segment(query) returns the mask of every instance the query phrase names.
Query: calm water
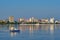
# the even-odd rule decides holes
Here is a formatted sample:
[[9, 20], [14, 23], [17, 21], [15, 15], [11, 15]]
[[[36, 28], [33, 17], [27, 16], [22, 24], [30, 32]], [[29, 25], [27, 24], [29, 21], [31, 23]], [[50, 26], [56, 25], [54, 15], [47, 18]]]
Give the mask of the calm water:
[[[60, 40], [60, 24], [46, 24], [34, 25], [17, 25], [11, 24], [7, 24], [5, 25], [0, 25], [0, 40]], [[9, 31], [12, 27], [20, 30], [20, 32], [11, 32]]]

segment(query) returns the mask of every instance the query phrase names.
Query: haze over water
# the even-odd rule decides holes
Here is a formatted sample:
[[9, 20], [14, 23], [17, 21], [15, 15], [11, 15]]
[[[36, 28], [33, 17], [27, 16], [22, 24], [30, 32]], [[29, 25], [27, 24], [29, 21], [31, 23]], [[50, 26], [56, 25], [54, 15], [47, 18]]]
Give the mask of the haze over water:
[[[33, 24], [29, 25], [19, 25], [21, 24], [17, 25], [11, 24], [7, 24], [5, 25], [0, 25], [0, 40], [60, 40], [60, 24], [46, 24], [34, 25]], [[11, 27], [13, 27], [20, 30], [20, 32], [10, 32]]]

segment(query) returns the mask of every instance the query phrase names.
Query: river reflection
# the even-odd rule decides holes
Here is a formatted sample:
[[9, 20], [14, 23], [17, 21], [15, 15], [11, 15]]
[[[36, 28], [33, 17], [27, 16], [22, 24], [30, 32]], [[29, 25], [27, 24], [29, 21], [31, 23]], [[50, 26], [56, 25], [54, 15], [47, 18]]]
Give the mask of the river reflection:
[[[16, 26], [13, 24], [9, 24], [9, 31], [11, 30], [18, 29], [18, 26]], [[20, 32], [10, 32], [11, 36], [11, 37], [15, 36]]]
[[49, 30], [53, 32], [54, 30], [54, 24], [42, 24], [38, 25], [19, 25], [18, 29], [22, 31], [29, 30], [29, 32], [34, 32], [32, 31], [36, 30], [34, 31], [39, 30], [49, 31]]
[[55, 29], [54, 24], [51, 24], [50, 27], [50, 33], [53, 34], [54, 32], [54, 27]]
[[[16, 37], [16, 39], [23, 39], [24, 40], [24, 39], [27, 40], [28, 39], [28, 40], [31, 39], [32, 40], [32, 39], [41, 39], [41, 40], [44, 40], [45, 39], [46, 40], [46, 39], [49, 39], [49, 40], [54, 40], [55, 38], [60, 38], [59, 34], [60, 34], [60, 24], [40, 24], [40, 25], [29, 24], [29, 25], [25, 24], [23, 26], [22, 24], [6, 24], [6, 25], [0, 25], [0, 35], [3, 35], [3, 34], [1, 34], [1, 33], [6, 33], [4, 35], [6, 34], [7, 35], [7, 37], [11, 38], [10, 37]], [[13, 26], [14, 29], [17, 29], [20, 30], [20, 32], [10, 32], [10, 31]], [[0, 36], [0, 37], [2, 37]], [[21, 37], [19, 38], [19, 37]], [[25, 38], [23, 39], [23, 38]], [[43, 38], [45, 38], [43, 39]], [[7, 34], [8, 34], [8, 35]]]

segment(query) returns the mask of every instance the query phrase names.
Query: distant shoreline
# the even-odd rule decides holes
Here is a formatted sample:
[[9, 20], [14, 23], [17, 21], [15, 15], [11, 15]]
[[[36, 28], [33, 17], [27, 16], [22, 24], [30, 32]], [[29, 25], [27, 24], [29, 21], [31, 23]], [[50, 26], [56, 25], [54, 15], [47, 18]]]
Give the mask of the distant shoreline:
[[[38, 26], [39, 24], [60, 24], [60, 23], [36, 23]], [[0, 23], [0, 24], [21, 24], [22, 25], [25, 25], [21, 23]], [[29, 24], [33, 24], [33, 23], [29, 23]], [[27, 24], [25, 23], [25, 24]]]

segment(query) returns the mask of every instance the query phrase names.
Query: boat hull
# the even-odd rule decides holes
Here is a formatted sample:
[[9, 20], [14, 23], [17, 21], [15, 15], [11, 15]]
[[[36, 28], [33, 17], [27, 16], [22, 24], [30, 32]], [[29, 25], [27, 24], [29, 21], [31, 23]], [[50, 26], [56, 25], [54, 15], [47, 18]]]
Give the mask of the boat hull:
[[10, 30], [10, 32], [20, 32], [20, 30]]

